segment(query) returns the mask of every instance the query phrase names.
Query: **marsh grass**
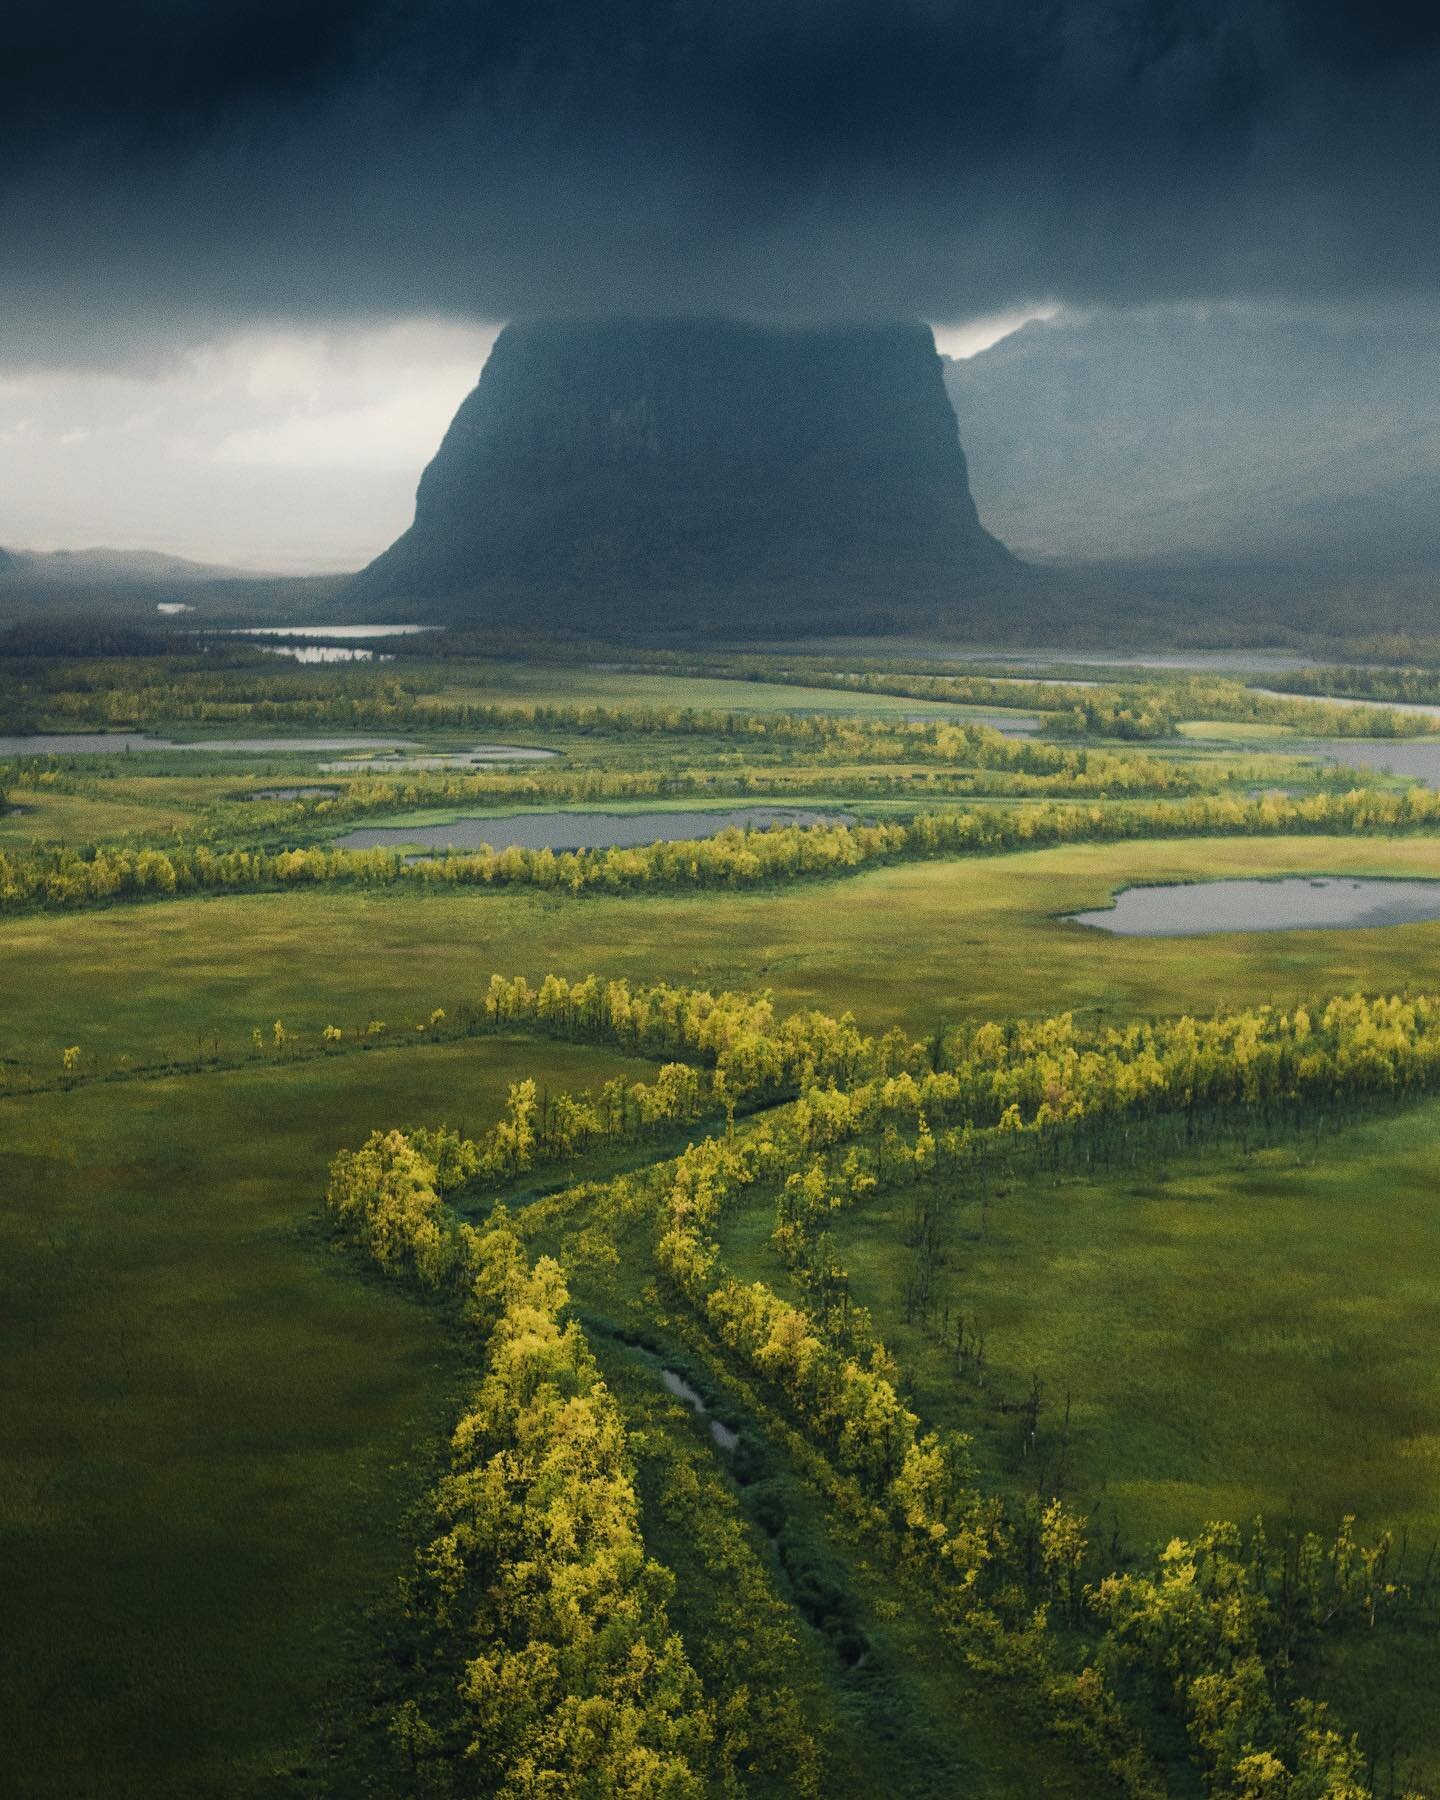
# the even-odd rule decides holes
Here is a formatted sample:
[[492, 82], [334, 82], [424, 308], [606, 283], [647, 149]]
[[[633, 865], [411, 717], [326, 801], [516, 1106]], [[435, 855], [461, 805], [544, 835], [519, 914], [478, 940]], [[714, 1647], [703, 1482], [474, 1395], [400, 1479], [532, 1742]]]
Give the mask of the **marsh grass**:
[[580, 1087], [636, 1065], [609, 1052], [491, 1040], [412, 1051], [91, 1087], [0, 1102], [0, 1350], [8, 1375], [0, 1417], [0, 1546], [7, 1621], [0, 1658], [10, 1780], [35, 1797], [200, 1796], [262, 1791], [275, 1770], [313, 1764], [315, 1724], [333, 1687], [347, 1679], [366, 1612], [409, 1564], [405, 1513], [427, 1486], [465, 1374], [442, 1314], [398, 1292], [332, 1248], [317, 1219], [329, 1156], [391, 1116], [486, 1123], [501, 1110], [516, 1063], [549, 1066], [555, 1086]]

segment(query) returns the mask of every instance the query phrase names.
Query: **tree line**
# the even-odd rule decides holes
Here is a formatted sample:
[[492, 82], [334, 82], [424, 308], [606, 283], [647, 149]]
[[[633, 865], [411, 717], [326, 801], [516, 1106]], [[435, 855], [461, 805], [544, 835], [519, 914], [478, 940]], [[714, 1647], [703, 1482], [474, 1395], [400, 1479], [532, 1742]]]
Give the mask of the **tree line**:
[[[531, 728], [608, 734], [677, 734], [802, 740], [834, 715], [781, 712], [760, 714], [666, 706], [605, 706], [566, 702], [481, 702], [436, 694], [421, 672], [382, 667], [275, 670], [249, 661], [137, 659], [56, 663], [25, 679], [23, 716], [32, 723], [135, 725], [162, 722], [359, 726], [424, 729]], [[1185, 720], [1277, 724], [1296, 732], [1328, 736], [1391, 738], [1434, 734], [1440, 719], [1386, 708], [1328, 704], [1324, 696], [1349, 695], [1411, 703], [1436, 698], [1436, 680], [1424, 670], [1303, 671], [1275, 677], [1268, 693], [1229, 677], [1195, 674], [1093, 684], [968, 672], [935, 673], [901, 668], [836, 671], [824, 664], [705, 663], [695, 671], [787, 686], [798, 683], [833, 691], [1035, 711], [1048, 716], [1052, 731], [1133, 741], [1170, 737]], [[896, 727], [905, 721], [845, 720], [848, 729]]]
[[[1405, 1591], [1387, 1576], [1389, 1540], [1358, 1548], [1345, 1520], [1332, 1544], [1308, 1535], [1293, 1561], [1267, 1553], [1262, 1526], [1246, 1546], [1233, 1526], [1211, 1527], [1194, 1547], [1176, 1539], [1162, 1554], [1155, 1574], [1079, 1577], [1092, 1552], [1082, 1521], [1052, 1496], [1033, 1522], [1018, 1520], [976, 1484], [968, 1440], [953, 1433], [926, 1433], [899, 1393], [898, 1372], [863, 1309], [837, 1303], [834, 1265], [820, 1245], [809, 1248], [810, 1271], [820, 1264], [819, 1312], [785, 1300], [763, 1283], [742, 1284], [726, 1272], [714, 1230], [735, 1196], [786, 1165], [765, 1136], [770, 1121], [741, 1145], [708, 1140], [679, 1158], [659, 1212], [657, 1262], [669, 1281], [746, 1371], [773, 1387], [855, 1488], [855, 1512], [939, 1584], [941, 1619], [974, 1666], [1033, 1679], [1047, 1696], [1057, 1730], [1074, 1736], [1135, 1797], [1163, 1793], [1139, 1725], [1178, 1699], [1195, 1757], [1213, 1796], [1364, 1799], [1363, 1754], [1318, 1703], [1293, 1693], [1288, 1669], [1303, 1633], [1352, 1621], [1369, 1625]], [[827, 1190], [828, 1170], [814, 1162], [784, 1179], [778, 1216], [781, 1230], [804, 1237], [844, 1198]], [[1049, 1626], [1049, 1609], [1063, 1609], [1065, 1629], [1082, 1633], [1085, 1660], [1076, 1670]], [[929, 1133], [921, 1115], [907, 1166], [924, 1161]], [[856, 1184], [851, 1160], [845, 1171], [851, 1198], [884, 1180], [885, 1169]], [[1143, 1705], [1125, 1701], [1135, 1676], [1150, 1683]], [[1046, 1599], [1033, 1607], [1037, 1583]]]
[[798, 683], [845, 692], [886, 695], [929, 701], [1020, 708], [1049, 714], [1050, 730], [1133, 740], [1171, 737], [1180, 723], [1191, 720], [1279, 724], [1297, 732], [1328, 736], [1393, 738], [1433, 734], [1440, 721], [1397, 711], [1305, 703], [1284, 696], [1366, 696], [1401, 702], [1440, 698], [1440, 682], [1425, 670], [1312, 670], [1266, 678], [1274, 692], [1265, 693], [1238, 679], [1196, 674], [1116, 682], [1041, 680], [1027, 674], [936, 673], [920, 667], [868, 668], [841, 673], [820, 664], [775, 664], [743, 659], [682, 665], [694, 672], [785, 685]]
[[711, 1681], [725, 1696], [720, 1708], [707, 1695], [667, 1612], [675, 1577], [648, 1553], [641, 1531], [630, 1435], [579, 1324], [570, 1317], [563, 1274], [551, 1258], [530, 1263], [503, 1207], [480, 1229], [449, 1222], [452, 1261], [436, 1258], [445, 1193], [469, 1176], [471, 1159], [462, 1139], [444, 1133], [375, 1133], [361, 1151], [337, 1158], [326, 1197], [330, 1212], [387, 1271], [463, 1295], [464, 1317], [486, 1346], [483, 1377], [452, 1435], [450, 1468], [433, 1496], [437, 1531], [418, 1551], [411, 1598], [435, 1649], [428, 1689], [391, 1710], [389, 1736], [417, 1791], [450, 1794], [459, 1769], [467, 1791], [515, 1797], [549, 1793], [608, 1793], [674, 1799], [745, 1792], [754, 1774], [804, 1796], [819, 1792], [820, 1752], [793, 1700], [778, 1683], [795, 1641], [733, 1514], [703, 1513], [710, 1552], [741, 1585], [735, 1609], [759, 1668], [738, 1672], [710, 1645]]
[[[968, 1439], [926, 1430], [902, 1396], [897, 1365], [840, 1279], [808, 1288], [812, 1310], [726, 1272], [717, 1230], [740, 1196], [768, 1184], [778, 1192], [777, 1223], [795, 1245], [823, 1233], [828, 1213], [949, 1156], [973, 1160], [978, 1140], [1075, 1131], [1092, 1115], [1231, 1097], [1246, 1105], [1418, 1089], [1440, 1072], [1440, 1000], [1341, 996], [1311, 1010], [1271, 1008], [1078, 1032], [1071, 1018], [986, 1025], [919, 1045], [891, 1032], [873, 1039], [809, 1013], [784, 1037], [827, 1077], [748, 1129], [692, 1143], [677, 1159], [580, 1194], [593, 1219], [621, 1224], [646, 1194], [654, 1208], [657, 1266], [669, 1286], [743, 1368], [774, 1392], [833, 1463], [854, 1518], [927, 1575], [945, 1628], [973, 1664], [1039, 1683], [1058, 1729], [1075, 1737], [1136, 1797], [1161, 1792], [1139, 1722], [1176, 1703], [1212, 1795], [1363, 1800], [1362, 1753], [1317, 1704], [1294, 1694], [1286, 1668], [1307, 1633], [1374, 1620], [1406, 1599], [1389, 1566], [1389, 1541], [1357, 1546], [1347, 1520], [1331, 1542], [1309, 1535], [1290, 1551], [1223, 1525], [1167, 1547], [1151, 1572], [1083, 1576], [1096, 1559], [1082, 1522], [1052, 1495], [1032, 1519], [1017, 1517], [978, 1481]], [[361, 1157], [337, 1161], [330, 1202], [341, 1221], [385, 1216], [357, 1233], [383, 1264], [412, 1268], [428, 1285], [476, 1286], [476, 1236], [438, 1198], [444, 1182], [391, 1178], [406, 1146], [460, 1180], [467, 1159], [443, 1136], [376, 1136]], [[708, 1047], [717, 1074], [733, 1041], [776, 1028], [766, 1003], [681, 989], [632, 990], [551, 977], [537, 989], [495, 977], [486, 1003], [497, 1024], [522, 1019], [565, 1036], [657, 1034], [670, 1046]], [[553, 1217], [571, 1203], [562, 1196], [527, 1211]], [[1065, 1647], [1077, 1632], [1084, 1647], [1078, 1668]], [[786, 1054], [746, 1061], [782, 1069]]]
[[1267, 679], [1275, 689], [1290, 694], [1321, 697], [1342, 696], [1411, 704], [1440, 704], [1440, 670], [1422, 667], [1322, 666], [1278, 673]]
[[40, 848], [0, 851], [0, 910], [81, 907], [121, 900], [222, 892], [239, 893], [333, 884], [370, 888], [400, 886], [416, 889], [529, 887], [574, 895], [749, 888], [777, 881], [840, 876], [878, 865], [1079, 843], [1202, 836], [1398, 834], [1431, 829], [1440, 821], [1440, 792], [1418, 788], [1249, 798], [1204, 796], [1111, 807], [1043, 803], [1017, 808], [973, 808], [919, 813], [909, 820], [746, 830], [731, 827], [713, 837], [627, 848], [565, 852], [518, 847], [410, 858], [388, 849], [342, 850], [311, 846], [277, 851], [248, 849], [215, 850], [204, 844], [156, 848]]

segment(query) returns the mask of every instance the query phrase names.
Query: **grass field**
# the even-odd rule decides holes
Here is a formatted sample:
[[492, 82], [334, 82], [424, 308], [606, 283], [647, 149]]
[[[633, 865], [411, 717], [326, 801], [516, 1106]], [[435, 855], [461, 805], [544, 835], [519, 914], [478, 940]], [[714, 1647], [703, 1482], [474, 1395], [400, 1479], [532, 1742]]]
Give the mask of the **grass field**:
[[492, 682], [448, 681], [438, 688], [439, 698], [514, 705], [559, 703], [613, 707], [678, 706], [700, 711], [732, 711], [754, 713], [789, 711], [857, 714], [871, 716], [1004, 717], [1035, 718], [1034, 709], [978, 706], [809, 686], [609, 669], [562, 667], [546, 670], [539, 681], [530, 673], [499, 664]]
[[[1072, 1402], [1067, 1484], [1125, 1543], [1143, 1549], [1216, 1518], [1294, 1518], [1303, 1529], [1332, 1530], [1344, 1512], [1356, 1512], [1367, 1535], [1391, 1525], [1420, 1539], [1432, 1525], [1440, 1441], [1440, 1327], [1431, 1298], [1440, 1249], [1433, 1169], [1440, 1136], [1440, 1104], [1430, 1101], [1382, 1118], [1247, 1149], [1226, 1142], [1085, 1176], [1025, 1174], [971, 1191], [942, 1188], [949, 1216], [941, 1288], [951, 1315], [986, 1334], [986, 1382], [960, 1375], [941, 1330], [902, 1319], [914, 1193], [899, 1189], [838, 1215], [832, 1228], [858, 1298], [887, 1320], [925, 1414], [979, 1435], [1014, 1481], [1038, 1475], [1021, 1421], [997, 1408], [1024, 1399], [1036, 1374], [1045, 1389], [1039, 1459], [1054, 1472], [1067, 1394]], [[783, 1284], [785, 1274], [767, 1244], [773, 1207], [737, 1222], [735, 1248], [744, 1269]]]
[[235, 1050], [279, 1016], [290, 1030], [314, 1036], [330, 1021], [349, 1031], [373, 1018], [404, 1023], [482, 991], [490, 973], [596, 972], [721, 987], [772, 987], [780, 1002], [855, 1011], [867, 1028], [931, 1032], [938, 1021], [1095, 1007], [1118, 1013], [1210, 1010], [1226, 1000], [1283, 1002], [1339, 990], [1440, 988], [1440, 923], [1342, 931], [1243, 933], [1196, 939], [1119, 939], [1064, 921], [1065, 911], [1098, 906], [1127, 883], [1284, 873], [1440, 876], [1440, 845], [1425, 839], [1301, 838], [1083, 846], [877, 870], [846, 880], [735, 895], [563, 899], [527, 892], [402, 895], [326, 891], [205, 899], [9, 920], [0, 941], [0, 973], [11, 996], [4, 1054], [35, 1070], [54, 1071], [67, 1044], [110, 1058], [193, 1054], [199, 1034]]
[[[1115, 1557], [1143, 1561], [1176, 1535], [1196, 1534], [1210, 1520], [1264, 1521], [1272, 1536], [1313, 1531], [1328, 1543], [1347, 1514], [1365, 1542], [1391, 1531], [1412, 1580], [1434, 1555], [1440, 1443], [1440, 1318], [1433, 1303], [1440, 1256], [1435, 1170], [1440, 1150], [1440, 1102], [1427, 1100], [1362, 1122], [1277, 1131], [1274, 1143], [1246, 1149], [1232, 1140], [1110, 1167], [1088, 1176], [1028, 1173], [967, 1189], [938, 1185], [945, 1224], [935, 1314], [929, 1323], [905, 1321], [916, 1189], [880, 1195], [835, 1216], [830, 1228], [857, 1301], [872, 1308], [909, 1378], [912, 1401], [924, 1417], [968, 1434], [1017, 1499], [1032, 1491], [1064, 1493]], [[1310, 1674], [1370, 1742], [1400, 1741], [1406, 1779], [1428, 1794], [1440, 1780], [1440, 1716], [1430, 1703], [1440, 1672], [1435, 1634], [1426, 1630], [1337, 1645]], [[726, 1253], [740, 1277], [790, 1289], [770, 1242], [772, 1203], [752, 1206], [726, 1236]], [[984, 1371], [956, 1365], [954, 1326], [984, 1337]], [[1033, 1439], [1024, 1406], [1038, 1379], [1042, 1402]]]
[[461, 1119], [478, 1130], [503, 1108], [507, 1080], [542, 1063], [556, 1087], [585, 1087], [636, 1065], [608, 1052], [490, 1040], [168, 1080], [135, 1080], [0, 1102], [0, 1354], [8, 1375], [0, 1426], [0, 1561], [6, 1569], [6, 1627], [0, 1654], [10, 1791], [63, 1798], [226, 1795], [263, 1788], [278, 1769], [314, 1760], [316, 1721], [361, 1649], [362, 1615], [408, 1566], [405, 1516], [429, 1479], [435, 1444], [453, 1417], [461, 1372], [439, 1316], [364, 1274], [327, 1245], [316, 1224], [328, 1158], [381, 1124]]
[[[411, 1792], [375, 1772], [384, 1736], [364, 1696], [405, 1673], [374, 1666], [477, 1348], [442, 1304], [420, 1302], [332, 1242], [319, 1211], [328, 1160], [378, 1127], [449, 1121], [478, 1136], [523, 1075], [552, 1092], [655, 1071], [633, 1058], [540, 1038], [443, 1039], [426, 1022], [479, 1000], [493, 971], [753, 990], [929, 1040], [941, 1024], [1082, 1010], [1110, 1020], [1315, 999], [1339, 991], [1440, 991], [1440, 926], [1121, 939], [1067, 921], [1129, 884], [1288, 874], [1440, 877], [1440, 840], [1357, 836], [1100, 844], [921, 863], [746, 891], [569, 897], [525, 888], [415, 892], [326, 888], [13, 915], [0, 928], [0, 1295], [0, 1559], [7, 1617], [0, 1662], [10, 1785], [38, 1800]], [[885, 1190], [833, 1216], [835, 1244], [924, 1421], [973, 1433], [983, 1477], [1010, 1495], [1059, 1489], [1126, 1558], [1217, 1516], [1406, 1531], [1417, 1546], [1440, 1534], [1438, 1100], [1171, 1148], [1154, 1135], [1111, 1164], [1059, 1175], [1030, 1167], [946, 1195], [941, 1302], [986, 1334], [984, 1385], [905, 1310], [913, 1189]], [[647, 1215], [608, 1258], [563, 1224], [532, 1245], [566, 1259], [578, 1309], [631, 1431], [646, 1544], [677, 1576], [672, 1616], [706, 1682], [722, 1691], [746, 1653], [728, 1565], [695, 1520], [739, 1519], [738, 1556], [795, 1629], [794, 1691], [827, 1757], [824, 1792], [1009, 1799], [1110, 1793], [1008, 1688], [963, 1668], [935, 1623], [923, 1581], [837, 1505], [792, 1417], [665, 1308]], [[68, 767], [73, 794], [27, 786], [0, 822], [0, 844], [138, 841], [244, 819], [229, 797], [250, 786], [321, 780], [308, 753], [229, 759], [177, 751], [107, 773]], [[590, 667], [454, 664], [431, 669], [437, 699], [913, 715], [979, 713], [903, 698]], [[1369, 1733], [1388, 1694], [1404, 1697], [1406, 1753], [1423, 1775], [1439, 1774], [1429, 1626], [1343, 1650], [1327, 1679]], [[552, 733], [573, 763], [616, 771], [720, 768], [741, 754], [734, 741]], [[751, 1435], [743, 1481], [656, 1381], [663, 1345]], [[719, 1122], [712, 1120], [513, 1180], [511, 1200], [671, 1155]], [[724, 1252], [740, 1274], [797, 1293], [769, 1242], [776, 1196], [764, 1190], [726, 1222]], [[1213, 743], [1286, 782], [1279, 727], [1219, 726]], [[875, 771], [770, 743], [797, 805], [807, 768], [840, 785]], [[1145, 752], [1203, 765], [1204, 724]], [[1036, 1441], [1026, 1442], [1021, 1405], [1037, 1375], [1045, 1395]], [[905, 809], [830, 792], [816, 804], [839, 811]], [[1203, 1792], [1177, 1749], [1172, 1793]], [[415, 822], [489, 807], [399, 814]]]
[[182, 802], [144, 804], [125, 795], [69, 794], [26, 789], [11, 810], [0, 815], [0, 847], [33, 841], [82, 844], [129, 833], [159, 833], [183, 828], [190, 815]]

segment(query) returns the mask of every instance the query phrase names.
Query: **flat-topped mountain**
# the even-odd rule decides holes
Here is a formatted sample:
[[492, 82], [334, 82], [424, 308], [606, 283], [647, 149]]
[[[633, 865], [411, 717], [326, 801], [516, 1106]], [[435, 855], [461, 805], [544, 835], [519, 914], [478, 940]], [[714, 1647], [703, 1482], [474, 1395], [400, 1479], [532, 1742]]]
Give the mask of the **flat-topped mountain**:
[[928, 329], [918, 325], [782, 329], [725, 321], [534, 321], [507, 326], [420, 482], [413, 527], [353, 581], [347, 599], [395, 616], [438, 618], [477, 625], [789, 630], [921, 626], [955, 619], [1013, 584], [1020, 565], [980, 525], [941, 365]]

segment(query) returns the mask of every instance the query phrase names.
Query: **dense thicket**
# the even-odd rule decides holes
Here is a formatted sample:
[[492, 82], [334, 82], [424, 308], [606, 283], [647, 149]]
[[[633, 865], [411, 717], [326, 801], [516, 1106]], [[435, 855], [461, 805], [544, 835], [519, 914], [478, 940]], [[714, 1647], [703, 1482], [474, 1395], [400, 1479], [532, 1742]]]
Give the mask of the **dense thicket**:
[[[336, 1158], [326, 1199], [332, 1215], [388, 1273], [456, 1292], [486, 1347], [484, 1379], [453, 1431], [449, 1471], [433, 1496], [438, 1530], [419, 1550], [411, 1600], [435, 1646], [436, 1661], [456, 1676], [392, 1710], [389, 1733], [420, 1791], [518, 1797], [575, 1793], [662, 1800], [750, 1791], [749, 1775], [801, 1795], [818, 1791], [819, 1752], [791, 1695], [754, 1683], [754, 1671], [721, 1670], [712, 1647], [712, 1681], [726, 1701], [719, 1709], [707, 1697], [667, 1614], [675, 1578], [645, 1550], [629, 1432], [577, 1321], [567, 1317], [568, 1295], [559, 1266], [546, 1257], [530, 1265], [502, 1207], [479, 1229], [455, 1222], [441, 1196], [484, 1166], [482, 1153], [450, 1132], [375, 1133], [362, 1149]], [[703, 1507], [691, 1488], [692, 1516], [707, 1532], [708, 1554], [740, 1585], [733, 1616], [763, 1669], [780, 1678], [795, 1642], [731, 1511]]]

